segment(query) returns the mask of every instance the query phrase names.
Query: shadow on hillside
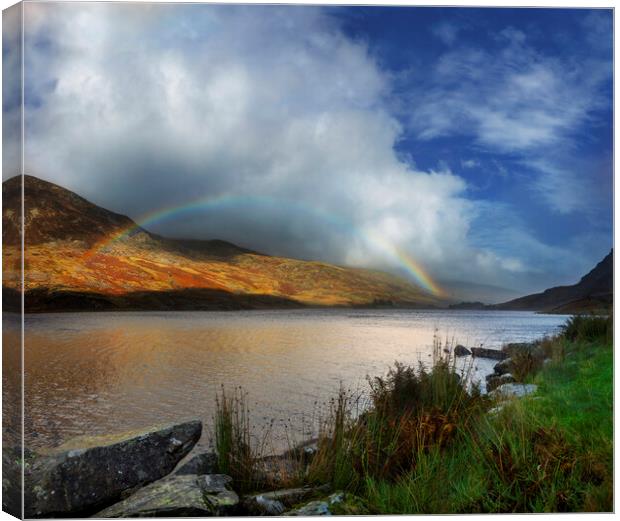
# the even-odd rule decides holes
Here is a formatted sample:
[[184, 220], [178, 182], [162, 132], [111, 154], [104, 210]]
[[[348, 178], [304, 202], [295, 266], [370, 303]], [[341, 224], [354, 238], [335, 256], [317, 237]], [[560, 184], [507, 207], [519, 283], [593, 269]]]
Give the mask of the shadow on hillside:
[[[168, 291], [145, 291], [133, 292], [121, 295], [105, 295], [96, 293], [65, 291], [31, 290], [25, 293], [25, 309], [26, 313], [49, 312], [76, 311], [153, 310], [170, 311], [207, 310], [279, 309], [302, 308], [303, 304], [295, 300], [260, 294], [239, 294], [213, 289], [183, 289]], [[20, 293], [12, 289], [3, 287], [4, 311], [20, 311]]]

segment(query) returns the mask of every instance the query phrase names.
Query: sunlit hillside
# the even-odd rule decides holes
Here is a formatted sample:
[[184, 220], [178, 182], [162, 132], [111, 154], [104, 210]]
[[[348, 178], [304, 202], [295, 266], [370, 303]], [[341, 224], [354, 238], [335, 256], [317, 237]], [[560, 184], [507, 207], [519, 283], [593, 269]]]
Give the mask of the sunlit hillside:
[[[162, 238], [140, 228], [129, 218], [98, 207], [69, 191], [31, 176], [25, 176], [26, 308], [32, 310], [73, 308], [98, 309], [128, 308], [187, 309], [309, 305], [322, 306], [356, 306], [389, 305], [420, 307], [441, 304], [439, 300], [399, 277], [376, 271], [347, 268], [324, 263], [269, 256], [243, 249], [223, 241], [187, 241]], [[19, 178], [13, 178], [3, 184], [4, 287], [14, 291], [19, 288], [20, 241], [19, 236]]]

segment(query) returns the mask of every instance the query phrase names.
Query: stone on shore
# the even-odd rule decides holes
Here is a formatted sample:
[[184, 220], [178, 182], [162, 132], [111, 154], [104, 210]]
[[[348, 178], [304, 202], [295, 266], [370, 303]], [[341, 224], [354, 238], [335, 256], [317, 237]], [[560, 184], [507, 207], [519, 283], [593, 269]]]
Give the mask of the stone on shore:
[[179, 469], [174, 473], [177, 475], [197, 475], [216, 474], [218, 469], [217, 454], [213, 451], [209, 450], [197, 454], [192, 457], [185, 463], [181, 465]]
[[459, 344], [455, 346], [454, 351], [455, 356], [465, 356], [470, 355], [472, 354], [470, 350], [466, 347], [460, 344]]
[[502, 352], [506, 353], [510, 357], [529, 355], [534, 358], [541, 360], [545, 358], [544, 352], [538, 343], [508, 343], [502, 347]]
[[196, 420], [181, 424], [163, 426], [154, 430], [124, 433], [110, 436], [76, 438], [56, 449], [37, 456], [26, 474], [25, 499], [25, 517], [71, 517], [89, 515], [118, 501], [127, 494], [170, 473], [182, 458], [188, 454], [200, 437], [202, 429], [202, 423]]
[[486, 376], [486, 388], [487, 392], [490, 392], [502, 385], [508, 383], [513, 383], [517, 380], [509, 373], [505, 373], [501, 375], [492, 374]]
[[320, 492], [323, 487], [314, 488], [312, 487], [305, 487], [301, 488], [296, 488], [279, 490], [257, 494], [245, 497], [242, 502], [244, 513], [248, 515], [281, 515], [287, 508], [291, 508], [294, 505], [299, 503], [311, 496]]
[[175, 474], [142, 488], [124, 500], [105, 509], [94, 516], [102, 518], [133, 517], [168, 517], [197, 516], [206, 517], [211, 516], [230, 515], [238, 505], [239, 499], [236, 493], [228, 488], [233, 479], [228, 476], [219, 474], [211, 475], [179, 475]]
[[499, 362], [495, 365], [493, 369], [495, 375], [500, 376], [504, 374], [511, 373], [513, 370], [513, 363], [511, 358], [507, 358]]
[[324, 500], [312, 501], [291, 511], [284, 513], [285, 516], [318, 516], [341, 515], [366, 515], [370, 513], [365, 506], [360, 498], [351, 494], [342, 492], [338, 492], [331, 495]]
[[490, 397], [500, 399], [515, 398], [519, 398], [533, 394], [537, 391], [537, 385], [533, 384], [506, 383], [501, 385], [491, 392], [489, 394]]
[[508, 358], [508, 354], [500, 350], [484, 348], [480, 347], [472, 347], [471, 352], [474, 357], [487, 358], [499, 360], [503, 360]]

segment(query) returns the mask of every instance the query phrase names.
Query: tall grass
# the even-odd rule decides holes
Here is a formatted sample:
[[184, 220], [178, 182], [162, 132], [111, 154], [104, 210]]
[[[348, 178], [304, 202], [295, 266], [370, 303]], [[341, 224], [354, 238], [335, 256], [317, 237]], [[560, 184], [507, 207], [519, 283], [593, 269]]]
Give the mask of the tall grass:
[[611, 315], [607, 316], [597, 316], [577, 315], [569, 318], [567, 322], [563, 327], [563, 336], [570, 341], [582, 341], [589, 342], [598, 341], [609, 342], [613, 340], [613, 318]]
[[259, 452], [252, 439], [252, 430], [250, 422], [250, 413], [247, 401], [247, 395], [239, 386], [231, 393], [227, 393], [222, 385], [220, 392], [216, 396], [216, 405], [214, 422], [215, 430], [215, 440], [219, 472], [230, 475], [242, 489], [251, 489], [257, 480], [256, 463]]
[[[539, 385], [541, 396], [512, 401], [498, 413], [487, 412], [494, 403], [470, 382], [471, 365], [459, 371], [449, 350], [436, 339], [432, 366], [395, 364], [386, 375], [369, 379], [369, 394], [364, 401], [343, 389], [329, 404], [328, 412], [320, 421], [316, 453], [304, 470], [292, 477], [288, 484], [329, 484], [335, 490], [345, 490], [359, 496], [367, 511], [381, 514], [511, 512], [608, 511], [613, 508], [613, 455], [612, 396], [613, 363], [611, 319], [598, 317], [572, 317], [560, 335], [540, 341], [537, 353], [519, 363], [526, 375]], [[221, 471], [230, 473], [248, 487], [256, 470], [257, 455], [252, 448], [248, 413], [243, 394], [227, 397], [223, 390], [217, 402], [216, 435]], [[552, 359], [550, 364], [542, 364], [541, 352]]]

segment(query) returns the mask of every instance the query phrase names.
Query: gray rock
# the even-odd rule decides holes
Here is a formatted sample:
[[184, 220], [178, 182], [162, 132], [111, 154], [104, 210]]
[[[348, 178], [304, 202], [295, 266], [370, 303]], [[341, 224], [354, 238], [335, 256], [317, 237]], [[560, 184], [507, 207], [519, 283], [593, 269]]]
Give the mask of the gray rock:
[[490, 392], [502, 385], [508, 383], [512, 383], [516, 381], [514, 377], [510, 373], [506, 373], [501, 375], [491, 374], [492, 375], [487, 375], [486, 380], [486, 388], [487, 392]]
[[510, 343], [502, 346], [502, 352], [506, 353], [510, 357], [529, 355], [535, 358], [540, 360], [544, 359], [544, 352], [538, 343]]
[[58, 448], [36, 457], [26, 475], [25, 498], [25, 517], [63, 517], [88, 515], [114, 503], [137, 488], [157, 480], [170, 473], [181, 459], [188, 454], [200, 437], [202, 429], [201, 421], [192, 421], [183, 424], [164, 426], [154, 430], [124, 433], [112, 436], [88, 437], [77, 438]]
[[495, 375], [500, 376], [507, 373], [511, 373], [513, 369], [512, 358], [508, 358], [501, 361], [496, 364], [493, 369]]
[[94, 516], [102, 518], [133, 517], [148, 517], [215, 516], [231, 514], [240, 501], [237, 494], [228, 488], [233, 479], [225, 475], [179, 475], [175, 474], [142, 488], [124, 500], [107, 508]]
[[455, 356], [464, 356], [471, 355], [471, 351], [466, 347], [462, 345], [459, 344], [455, 346], [454, 351]]
[[363, 502], [359, 497], [343, 492], [338, 492], [331, 495], [327, 499], [316, 501], [312, 501], [300, 507], [285, 513], [284, 516], [318, 516], [341, 515], [366, 515], [370, 513], [367, 509]]
[[305, 487], [301, 488], [296, 488], [279, 490], [248, 496], [243, 499], [242, 504], [245, 513], [249, 515], [279, 515], [292, 506], [325, 489], [326, 487]]
[[206, 452], [199, 453], [192, 457], [185, 463], [181, 465], [175, 473], [177, 475], [196, 475], [215, 474], [218, 470], [217, 465], [218, 467], [217, 454], [213, 451], [204, 451]]
[[474, 357], [489, 358], [499, 360], [503, 360], [508, 358], [508, 354], [502, 351], [498, 350], [479, 347], [472, 347], [471, 352]]
[[489, 396], [497, 399], [516, 398], [527, 396], [536, 392], [537, 390], [537, 385], [533, 384], [504, 383], [491, 392]]
[[332, 515], [327, 501], [312, 501], [298, 508], [285, 513], [284, 516], [327, 516]]

